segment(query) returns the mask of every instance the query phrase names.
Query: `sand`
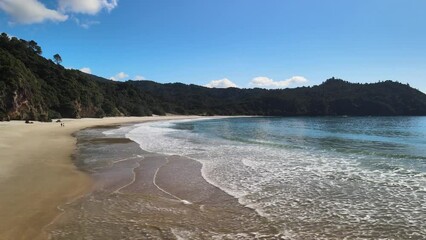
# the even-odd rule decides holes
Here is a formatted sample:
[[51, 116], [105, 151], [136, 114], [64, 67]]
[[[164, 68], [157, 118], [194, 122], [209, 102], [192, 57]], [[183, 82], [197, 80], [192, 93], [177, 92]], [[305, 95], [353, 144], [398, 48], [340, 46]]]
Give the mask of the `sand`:
[[75, 156], [74, 163], [91, 176], [94, 183], [92, 189], [86, 194], [76, 200], [60, 206], [64, 211], [46, 230], [51, 240], [98, 239], [223, 239], [256, 239], [260, 236], [264, 239], [279, 239], [279, 231], [271, 226], [268, 220], [258, 215], [255, 211], [240, 204], [237, 199], [206, 181], [201, 174], [202, 163], [182, 156], [172, 155], [166, 155], [144, 151], [138, 144], [119, 134], [106, 136], [101, 133], [111, 128], [92, 128], [77, 134], [77, 143], [78, 151]]
[[72, 161], [72, 155], [75, 148], [76, 141], [72, 134], [82, 129], [99, 125], [106, 125], [123, 123], [195, 118], [186, 116], [168, 116], [166, 117], [130, 117], [95, 119], [64, 119], [65, 127], [61, 127], [59, 123], [42, 123], [26, 124], [21, 121], [0, 123], [0, 236], [0, 240], [39, 239], [46, 239], [47, 237], [43, 230], [47, 226], [60, 214], [59, 206], [76, 198], [91, 190], [92, 182], [90, 177], [76, 168]]

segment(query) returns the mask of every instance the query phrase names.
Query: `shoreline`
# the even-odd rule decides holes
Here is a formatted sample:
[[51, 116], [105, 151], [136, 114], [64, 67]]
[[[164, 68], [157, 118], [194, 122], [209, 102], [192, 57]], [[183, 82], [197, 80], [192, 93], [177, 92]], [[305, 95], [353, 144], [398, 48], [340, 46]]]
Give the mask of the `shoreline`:
[[163, 117], [120, 117], [97, 119], [62, 119], [66, 127], [61, 127], [59, 123], [42, 123], [26, 124], [22, 121], [16, 121], [0, 123], [0, 213], [0, 239], [46, 239], [47, 235], [43, 231], [48, 225], [52, 224], [61, 213], [59, 206], [76, 199], [89, 191], [92, 187], [93, 182], [89, 175], [79, 170], [73, 163], [72, 156], [76, 148], [76, 139], [73, 134], [86, 128], [109, 125], [118, 125], [128, 123], [140, 123], [150, 121], [161, 121], [200, 118], [196, 116], [165, 116]]
[[253, 209], [240, 204], [236, 198], [228, 194], [219, 188], [206, 181], [201, 172], [202, 163], [186, 157], [175, 155], [167, 155], [146, 151], [140, 148], [139, 144], [128, 138], [122, 133], [107, 135], [102, 134], [107, 128], [101, 128], [84, 129], [77, 134], [78, 155], [76, 155], [76, 165], [89, 174], [94, 181], [93, 187], [89, 192], [73, 202], [61, 206], [65, 211], [53, 224], [48, 227], [47, 232], [52, 240], [63, 240], [83, 238], [97, 239], [210, 239], [215, 236], [226, 236], [231, 238], [244, 236], [251, 239], [261, 235], [275, 237], [280, 234], [277, 230], [268, 226], [268, 220], [258, 215]]

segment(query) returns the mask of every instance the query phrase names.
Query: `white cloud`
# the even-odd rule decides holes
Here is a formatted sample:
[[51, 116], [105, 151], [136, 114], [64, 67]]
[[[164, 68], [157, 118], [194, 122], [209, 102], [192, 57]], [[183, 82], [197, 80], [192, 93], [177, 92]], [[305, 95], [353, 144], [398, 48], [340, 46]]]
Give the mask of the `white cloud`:
[[136, 75], [134, 78], [134, 80], [146, 80], [146, 78], [145, 77], [140, 75]]
[[308, 82], [308, 81], [305, 77], [301, 76], [294, 76], [290, 78], [285, 80], [279, 81], [274, 81], [273, 79], [266, 77], [257, 77], [251, 80], [252, 81], [248, 84], [252, 87], [271, 88], [286, 88], [290, 86], [291, 85], [301, 85]]
[[117, 81], [119, 81], [129, 77], [129, 75], [123, 72], [121, 72], [119, 73], [114, 76], [110, 77], [110, 80]]
[[59, 0], [59, 7], [61, 11], [65, 12], [69, 12], [87, 14], [94, 15], [98, 13], [105, 8], [108, 12], [109, 11], [113, 10], [118, 4], [118, 0]]
[[[0, 0], [0, 9], [9, 15], [12, 19], [11, 23], [28, 24], [41, 23], [45, 21], [62, 22], [66, 21], [70, 17], [65, 13], [76, 13], [94, 15], [105, 9], [109, 12], [118, 6], [118, 0], [58, 0], [58, 10], [50, 9], [45, 6], [40, 0]], [[99, 21], [85, 21], [81, 22], [77, 19], [76, 21], [78, 25], [86, 29], [95, 24], [99, 24]]]
[[7, 13], [13, 19], [12, 23], [28, 24], [39, 23], [43, 22], [47, 20], [58, 22], [62, 22], [67, 20], [68, 16], [55, 10], [49, 9], [43, 4], [36, 0], [0, 0], [0, 9]]
[[204, 86], [211, 88], [224, 88], [237, 87], [237, 85], [228, 79], [226, 78], [218, 80], [214, 80]]
[[80, 71], [88, 74], [92, 74], [92, 72], [90, 68], [86, 67], [82, 68], [81, 67]]

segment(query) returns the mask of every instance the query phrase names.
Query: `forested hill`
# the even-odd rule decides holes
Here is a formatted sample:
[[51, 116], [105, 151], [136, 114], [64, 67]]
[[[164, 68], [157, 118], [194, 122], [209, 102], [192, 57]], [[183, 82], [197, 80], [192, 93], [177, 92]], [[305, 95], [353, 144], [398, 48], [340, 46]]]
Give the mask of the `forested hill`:
[[68, 117], [141, 116], [156, 114], [161, 115], [168, 113], [179, 114], [214, 115], [260, 115], [283, 116], [368, 115], [426, 115], [426, 95], [410, 86], [391, 81], [387, 81], [371, 84], [355, 84], [332, 78], [317, 86], [278, 90], [229, 88], [225, 89], [213, 89], [200, 86], [177, 83], [171, 84], [161, 84], [149, 81], [116, 82], [74, 70], [65, 69], [60, 63], [60, 58], [56, 58], [55, 62], [42, 57], [42, 48], [33, 41], [27, 41], [9, 37], [5, 34], [1, 34], [0, 39], [0, 120], [17, 119], [27, 119], [47, 121], [53, 118]]
[[355, 84], [332, 78], [318, 86], [276, 90], [257, 89], [240, 89], [236, 88], [220, 89], [214, 89], [193, 85], [186, 85], [178, 83], [170, 84], [160, 84], [148, 81], [131, 81], [127, 83], [137, 87], [141, 92], [154, 97], [160, 102], [162, 111], [192, 114], [221, 115], [258, 115], [281, 116], [325, 116], [329, 115], [368, 116], [422, 115], [426, 115], [426, 95], [410, 86], [391, 81], [387, 81], [371, 84]]

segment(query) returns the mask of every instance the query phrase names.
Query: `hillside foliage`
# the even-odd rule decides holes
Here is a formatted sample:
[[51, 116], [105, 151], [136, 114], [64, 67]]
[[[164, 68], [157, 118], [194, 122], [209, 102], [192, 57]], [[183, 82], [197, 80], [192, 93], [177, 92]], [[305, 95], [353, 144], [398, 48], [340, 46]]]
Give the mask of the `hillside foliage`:
[[426, 115], [426, 95], [408, 85], [392, 81], [384, 81], [372, 84], [354, 84], [339, 79], [331, 78], [319, 86], [272, 90], [262, 89], [240, 89], [236, 88], [218, 89], [179, 83], [161, 84], [150, 81], [138, 81], [116, 82], [78, 71], [64, 68], [56, 56], [53, 61], [43, 57], [41, 48], [34, 40], [28, 41], [11, 37], [4, 33], [0, 37], [0, 120], [21, 119], [48, 121], [53, 118], [70, 118], [116, 116], [142, 116], [171, 114], [218, 115], [257, 115], [280, 116], [315, 116], [338, 115], [360, 116], [375, 115], [393, 116], [398, 115]]

